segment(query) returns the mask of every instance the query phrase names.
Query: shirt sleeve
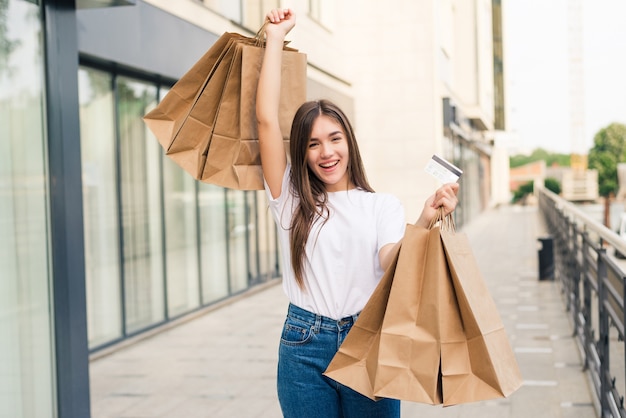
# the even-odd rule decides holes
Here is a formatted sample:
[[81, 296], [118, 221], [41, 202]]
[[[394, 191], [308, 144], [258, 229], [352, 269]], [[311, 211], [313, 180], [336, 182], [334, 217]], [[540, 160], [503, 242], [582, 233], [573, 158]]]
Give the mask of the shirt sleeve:
[[283, 228], [288, 229], [291, 221], [291, 212], [285, 213], [285, 210], [289, 204], [289, 209], [293, 212], [293, 197], [290, 192], [290, 178], [291, 166], [288, 162], [283, 177], [280, 196], [273, 198], [271, 192], [267, 183], [264, 178], [264, 186], [270, 209], [274, 217], [276, 223]]
[[275, 199], [272, 197], [271, 192], [265, 178], [263, 178], [264, 188], [266, 192], [267, 197], [271, 204], [273, 203], [276, 204], [287, 197], [287, 193], [289, 185], [289, 174], [291, 170], [290, 163], [287, 163], [283, 176], [280, 195]]
[[406, 224], [405, 211], [399, 199], [392, 195], [383, 195], [383, 196], [377, 217], [378, 226], [378, 252], [384, 246], [391, 243], [395, 243], [401, 240], [404, 235]]

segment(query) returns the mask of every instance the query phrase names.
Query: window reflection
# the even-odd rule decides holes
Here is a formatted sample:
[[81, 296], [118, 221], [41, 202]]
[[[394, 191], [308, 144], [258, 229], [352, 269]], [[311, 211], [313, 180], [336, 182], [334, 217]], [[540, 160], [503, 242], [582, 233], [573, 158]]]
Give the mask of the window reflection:
[[269, 214], [268, 205], [264, 190], [256, 192], [255, 206], [256, 210], [256, 225], [255, 229], [258, 235], [257, 257], [259, 263], [258, 280], [263, 281], [267, 280], [278, 274], [278, 267], [277, 262], [278, 258], [276, 243], [276, 234], [274, 222]]
[[229, 257], [230, 279], [231, 292], [237, 292], [243, 290], [248, 287], [247, 249], [246, 238], [246, 234], [249, 227], [248, 222], [247, 210], [244, 191], [231, 190], [227, 190], [227, 198], [226, 202], [227, 210], [227, 217], [229, 237]]
[[198, 306], [200, 302], [199, 297], [199, 286], [196, 203], [195, 180], [169, 158], [164, 158], [164, 194], [166, 235], [168, 311], [171, 317], [178, 315]]
[[226, 0], [203, 0], [204, 5], [227, 18], [242, 25], [254, 33], [260, 28], [264, 21], [267, 11], [276, 8], [280, 7], [280, 0], [242, 0], [238, 1]]
[[201, 252], [202, 292], [202, 303], [208, 303], [224, 297], [228, 295], [227, 247], [226, 238], [227, 238], [225, 204], [225, 192], [223, 188], [205, 183], [199, 183], [198, 201], [200, 224], [199, 224]]
[[119, 76], [117, 82], [119, 138], [120, 146], [120, 175], [123, 261], [126, 325], [128, 334], [164, 319], [163, 270], [162, 210], [159, 163], [160, 148], [157, 141], [148, 133], [142, 118], [152, 108], [156, 105], [157, 91], [155, 86]]
[[82, 156], [89, 343], [91, 350], [191, 311], [276, 276], [278, 267], [275, 230], [263, 191], [249, 192], [230, 190], [197, 181], [166, 156], [162, 147], [143, 121], [143, 116], [156, 106], [157, 92], [162, 98], [168, 91], [165, 87], [158, 92], [157, 84], [82, 66], [79, 73], [80, 87]]
[[116, 165], [114, 98], [112, 87], [112, 75], [103, 72], [82, 68], [79, 72], [79, 83], [83, 198], [85, 258], [89, 345], [93, 347], [118, 338], [122, 336], [120, 273], [119, 230]]
[[48, 259], [49, 244], [45, 154], [44, 103], [44, 87], [42, 46], [42, 28], [40, 10], [37, 5], [21, 0], [0, 1], [0, 319], [0, 415], [13, 418], [40, 417], [54, 417], [54, 392], [53, 342], [50, 298], [51, 281]]

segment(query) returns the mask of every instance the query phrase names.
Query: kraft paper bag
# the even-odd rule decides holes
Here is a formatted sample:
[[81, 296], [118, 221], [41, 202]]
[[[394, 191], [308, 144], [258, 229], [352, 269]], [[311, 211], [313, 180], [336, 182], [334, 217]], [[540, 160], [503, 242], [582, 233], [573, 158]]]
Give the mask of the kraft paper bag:
[[[449, 231], [441, 231], [441, 237], [451, 275], [465, 335], [466, 342], [457, 347], [450, 346], [449, 350], [457, 349], [468, 357], [469, 361], [462, 363], [447, 362], [442, 361], [442, 373], [449, 376], [449, 383], [447, 404], [455, 404], [508, 396], [522, 386], [522, 377], [495, 303], [488, 290], [472, 252], [466, 235]], [[451, 357], [442, 351], [442, 359]]]
[[[371, 309], [384, 316], [377, 321], [379, 331], [376, 337], [365, 341], [350, 332], [326, 371], [326, 375], [373, 399], [384, 397], [444, 406], [478, 401], [508, 396], [521, 386], [522, 381], [518, 366], [495, 305], [482, 278], [465, 235], [448, 229], [454, 224], [449, 220], [427, 229], [408, 224], [395, 265], [388, 299], [376, 307], [368, 302], [361, 315]], [[352, 351], [360, 345], [379, 345], [370, 348], [368, 352], [377, 352], [377, 358], [368, 362], [370, 389], [365, 384], [356, 385], [351, 376], [362, 359], [356, 358], [350, 363], [335, 361], [345, 356], [341, 352]], [[353, 327], [371, 328], [370, 324], [359, 324], [361, 316]]]
[[400, 258], [382, 326], [375, 389], [375, 396], [400, 399], [423, 403], [436, 404], [442, 403], [442, 384], [441, 379], [442, 343], [450, 337], [442, 328], [442, 312], [448, 312], [445, 325], [453, 329], [457, 328], [458, 316], [451, 293], [450, 279], [439, 235], [439, 227], [429, 230], [413, 225], [407, 225], [401, 251]]
[[[262, 30], [255, 38], [233, 33], [224, 33], [207, 52], [172, 88], [157, 107], [144, 116], [144, 121], [157, 138], [168, 156], [197, 180], [226, 187], [242, 190], [262, 190], [263, 185], [256, 130], [255, 99], [259, 72], [263, 56], [262, 35]], [[286, 46], [283, 52], [280, 123], [286, 140], [290, 132], [291, 121], [297, 109], [306, 100], [306, 55]], [[246, 48], [254, 52], [242, 53]]]
[[[241, 43], [236, 43], [233, 56], [219, 106], [201, 180], [206, 182], [240, 190], [262, 190], [263, 186], [256, 118], [256, 92], [264, 51], [260, 46]], [[282, 72], [279, 110], [281, 131], [283, 136], [285, 150], [289, 148], [288, 142], [293, 118], [298, 108], [306, 99], [306, 55], [293, 50], [284, 49], [282, 59]]]
[[[245, 37], [232, 33], [226, 33], [221, 36], [190, 70], [182, 76], [155, 108], [144, 116], [144, 121], [164, 149], [171, 154], [180, 154], [176, 158], [198, 159], [197, 153], [200, 143], [197, 136], [189, 135], [178, 135], [185, 122], [190, 123], [193, 118], [190, 114], [193, 108], [197, 106], [201, 95], [206, 87], [207, 83], [217, 68], [217, 64], [224, 58], [232, 43], [238, 40], [242, 41]], [[221, 92], [210, 94], [205, 94], [205, 100], [209, 99], [208, 110], [217, 108], [221, 96]], [[211, 115], [207, 115], [203, 118], [212, 123], [215, 112]], [[182, 166], [194, 176], [194, 169], [186, 166]], [[193, 155], [187, 156], [183, 155], [186, 153]]]
[[345, 385], [375, 400], [374, 391], [381, 328], [398, 260], [399, 252], [399, 247], [392, 256], [394, 261], [387, 270], [351, 329], [349, 333], [324, 374], [329, 377], [340, 382]]

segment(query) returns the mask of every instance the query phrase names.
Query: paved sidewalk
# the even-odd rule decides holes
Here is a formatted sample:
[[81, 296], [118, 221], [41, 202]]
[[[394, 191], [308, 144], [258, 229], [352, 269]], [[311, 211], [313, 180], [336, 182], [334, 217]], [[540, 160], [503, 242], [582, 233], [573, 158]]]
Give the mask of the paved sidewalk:
[[[91, 362], [91, 398], [93, 418], [221, 418], [272, 418], [281, 416], [275, 389], [277, 347], [287, 305], [280, 285], [272, 285], [218, 309]], [[507, 207], [486, 212], [465, 227], [481, 270], [495, 300], [518, 360], [525, 384], [509, 398], [444, 408], [407, 402], [403, 403], [403, 417], [550, 418], [559, 417], [596, 418], [589, 387], [557, 283], [537, 280], [537, 238], [545, 233], [535, 207]]]

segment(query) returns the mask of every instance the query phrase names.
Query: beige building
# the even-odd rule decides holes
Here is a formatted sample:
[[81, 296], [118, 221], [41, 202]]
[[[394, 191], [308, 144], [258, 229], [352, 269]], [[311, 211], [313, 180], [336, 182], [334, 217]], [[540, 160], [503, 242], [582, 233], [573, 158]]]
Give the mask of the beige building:
[[439, 154], [464, 170], [458, 223], [466, 221], [489, 205], [501, 202], [493, 196], [491, 178], [505, 176], [508, 171], [492, 174], [492, 167], [504, 168], [508, 156], [501, 152], [493, 153], [493, 132], [495, 128], [493, 17], [491, 0], [399, 0], [385, 3], [354, 0], [303, 0], [254, 2], [190, 1], [146, 0], [152, 4], [216, 34], [226, 31], [243, 31], [233, 17], [241, 15], [250, 35], [260, 24], [265, 10], [279, 5], [292, 8], [297, 12], [298, 25], [289, 36], [292, 46], [308, 55], [308, 99], [328, 98], [340, 104], [351, 118], [358, 136], [369, 177], [375, 189], [395, 194], [404, 202], [409, 222], [418, 216], [424, 201], [439, 185], [423, 170], [432, 154]]

